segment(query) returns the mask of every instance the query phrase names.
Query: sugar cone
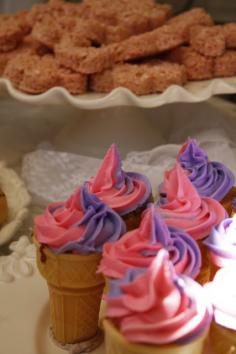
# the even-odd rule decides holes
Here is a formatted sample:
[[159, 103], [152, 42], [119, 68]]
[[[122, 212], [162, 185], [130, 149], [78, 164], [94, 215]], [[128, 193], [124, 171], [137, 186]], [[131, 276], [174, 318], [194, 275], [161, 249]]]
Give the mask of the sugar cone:
[[235, 354], [236, 352], [236, 331], [231, 330], [221, 326], [214, 322], [213, 322], [211, 326], [209, 338], [209, 343], [213, 354]]
[[196, 279], [196, 281], [202, 285], [203, 285], [209, 281], [210, 279], [211, 274], [211, 270], [209, 256], [207, 247], [201, 242], [203, 241], [198, 241], [198, 245], [200, 249], [202, 258], [202, 264], [200, 272]]
[[101, 256], [97, 254], [88, 255], [66, 254], [56, 255], [46, 247], [42, 248], [36, 241], [37, 251], [37, 265], [41, 274], [47, 281], [49, 290], [50, 304], [50, 320], [53, 334], [56, 340], [62, 344], [72, 343], [76, 343], [87, 340], [95, 336], [98, 330], [98, 321], [100, 305], [104, 284], [104, 279], [102, 275], [96, 273]]
[[159, 346], [140, 344], [131, 343], [127, 341], [124, 337], [112, 323], [112, 322], [106, 319], [105, 321], [104, 319], [105, 339], [106, 353], [109, 354], [201, 354], [203, 350], [204, 342], [207, 336], [207, 332], [200, 337], [196, 340], [191, 343], [183, 345], [167, 345]]

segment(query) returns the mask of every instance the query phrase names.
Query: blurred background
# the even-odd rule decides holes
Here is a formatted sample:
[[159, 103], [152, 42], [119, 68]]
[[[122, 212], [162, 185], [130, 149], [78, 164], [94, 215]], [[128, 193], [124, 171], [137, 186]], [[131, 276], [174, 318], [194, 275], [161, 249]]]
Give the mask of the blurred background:
[[[236, 21], [236, 0], [166, 0], [160, 0], [159, 3], [171, 3], [174, 7], [175, 12], [177, 13], [192, 7], [193, 6], [201, 6], [207, 9], [211, 14], [214, 18], [216, 22], [221, 23], [232, 21]], [[0, 0], [0, 12], [8, 12], [15, 11], [31, 7], [35, 3], [45, 2], [47, 1], [27, 0]]]

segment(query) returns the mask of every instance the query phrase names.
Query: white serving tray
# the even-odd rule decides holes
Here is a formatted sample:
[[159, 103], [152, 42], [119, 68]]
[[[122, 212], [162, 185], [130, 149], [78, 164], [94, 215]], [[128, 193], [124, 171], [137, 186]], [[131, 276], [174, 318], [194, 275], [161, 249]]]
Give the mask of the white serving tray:
[[134, 106], [146, 108], [152, 108], [161, 106], [165, 104], [179, 102], [187, 102], [191, 103], [204, 101], [215, 95], [222, 94], [229, 94], [236, 93], [236, 77], [232, 77], [230, 78], [191, 82], [183, 87], [175, 85], [170, 86], [166, 91], [161, 94], [155, 94], [143, 96], [137, 96], [127, 89], [123, 88], [118, 88], [107, 94], [102, 94], [90, 93], [78, 96], [71, 95], [66, 89], [59, 87], [55, 87], [40, 95], [32, 95], [26, 94], [16, 89], [9, 80], [0, 78], [0, 95], [4, 96], [4, 95], [8, 94], [13, 98], [22, 102], [34, 104], [57, 104], [68, 103], [76, 107], [84, 109], [97, 109], [118, 106]]

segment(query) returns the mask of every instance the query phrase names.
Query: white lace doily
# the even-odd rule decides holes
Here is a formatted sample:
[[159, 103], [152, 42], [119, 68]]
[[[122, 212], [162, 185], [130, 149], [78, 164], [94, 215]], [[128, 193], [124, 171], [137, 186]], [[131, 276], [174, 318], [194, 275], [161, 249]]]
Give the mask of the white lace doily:
[[[44, 206], [48, 201], [62, 200], [68, 197], [73, 190], [95, 174], [102, 160], [95, 158], [68, 153], [49, 150], [40, 149], [26, 155], [23, 161], [22, 174], [28, 188], [34, 197], [34, 202]], [[127, 171], [133, 171], [143, 173], [150, 179], [155, 196], [157, 189], [163, 178], [164, 171], [173, 165], [180, 145], [167, 144], [157, 147], [153, 150], [142, 152], [133, 152], [129, 153], [123, 163], [123, 168]], [[223, 162], [236, 174], [236, 161], [234, 157], [236, 153], [236, 145], [232, 143], [224, 132], [220, 132], [216, 130], [212, 130], [198, 135], [197, 137], [202, 147], [206, 149], [211, 159]]]
[[15, 171], [6, 167], [4, 162], [0, 162], [0, 185], [6, 196], [8, 205], [8, 219], [6, 223], [0, 228], [0, 246], [7, 242], [13, 238], [16, 232], [21, 226], [28, 214], [31, 198], [26, 188], [24, 183], [16, 173]]

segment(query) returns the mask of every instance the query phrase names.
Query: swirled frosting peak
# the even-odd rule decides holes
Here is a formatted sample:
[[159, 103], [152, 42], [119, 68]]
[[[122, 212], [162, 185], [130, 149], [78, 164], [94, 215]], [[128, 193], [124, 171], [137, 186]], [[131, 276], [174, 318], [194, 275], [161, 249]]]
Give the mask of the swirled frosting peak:
[[137, 272], [137, 270], [129, 270], [124, 278], [111, 282], [111, 290], [107, 297], [107, 316], [118, 325], [122, 334], [131, 342], [160, 345], [179, 342], [184, 343], [189, 342], [198, 337], [208, 329], [212, 316], [212, 309], [205, 296], [203, 288], [190, 278], [183, 276], [177, 277], [169, 260], [167, 251], [161, 250], [153, 261], [149, 268], [144, 272]]
[[189, 138], [185, 144], [181, 148], [177, 157], [177, 160], [181, 165], [187, 172], [190, 180], [198, 191], [198, 193], [202, 196], [210, 197], [220, 201], [221, 201], [233, 186], [235, 181], [233, 173], [224, 165], [221, 163], [213, 161], [211, 162], [208, 157], [205, 151], [199, 147], [196, 140]]
[[236, 215], [232, 218], [227, 218], [224, 220], [217, 226], [213, 228], [208, 238], [203, 243], [209, 248], [213, 262], [219, 267], [224, 267], [233, 264], [236, 266]]
[[184, 230], [196, 240], [202, 239], [208, 236], [213, 226], [217, 225], [226, 217], [226, 212], [219, 202], [211, 198], [205, 197], [200, 197], [196, 189], [187, 176], [181, 165], [177, 163], [172, 170], [166, 172], [162, 188], [166, 194], [165, 198], [161, 199], [158, 204], [158, 209], [161, 214], [166, 220], [167, 225], [176, 227]]
[[220, 269], [216, 274], [212, 282], [208, 283], [204, 286], [208, 294], [209, 299], [213, 305], [215, 322], [222, 326], [236, 331], [236, 311], [235, 307], [236, 299], [236, 289], [235, 274], [236, 266], [230, 266], [225, 268]]
[[40, 215], [35, 218], [35, 228], [37, 240], [41, 243], [49, 246], [55, 253], [74, 252], [80, 253], [101, 252], [104, 244], [109, 241], [116, 241], [125, 231], [125, 227], [124, 223], [118, 214], [106, 205], [97, 197], [88, 192], [87, 187], [81, 187], [75, 191], [73, 195], [65, 202], [58, 202], [49, 204], [43, 215]]
[[199, 248], [196, 242], [188, 235], [184, 231], [171, 227], [167, 227], [165, 221], [157, 211], [156, 207], [153, 204], [145, 211], [139, 228], [125, 234], [121, 239], [114, 243], [107, 243], [103, 249], [103, 256], [99, 270], [106, 276], [114, 279], [123, 277], [129, 268], [147, 268], [151, 263], [159, 251], [164, 248], [168, 251], [170, 259], [175, 267], [175, 271], [179, 274], [184, 274], [194, 278], [199, 274], [201, 263], [201, 256]]
[[151, 196], [151, 186], [146, 176], [138, 173], [130, 172], [126, 172], [122, 170], [121, 159], [115, 143], [108, 150], [100, 167], [95, 177], [91, 178], [92, 179], [86, 183], [91, 193], [95, 194], [108, 205], [122, 216], [131, 212], [140, 207], [142, 207], [147, 203]]

